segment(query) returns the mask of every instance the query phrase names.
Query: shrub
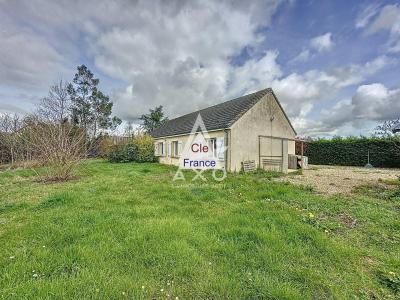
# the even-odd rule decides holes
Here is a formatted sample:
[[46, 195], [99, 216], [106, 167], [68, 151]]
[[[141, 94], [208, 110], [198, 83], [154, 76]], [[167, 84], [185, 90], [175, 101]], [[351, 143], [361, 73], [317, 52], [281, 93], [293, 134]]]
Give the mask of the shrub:
[[137, 161], [137, 148], [135, 144], [131, 142], [130, 142], [126, 144], [121, 144], [112, 146], [111, 149], [109, 157], [109, 161], [114, 162], [130, 162]]
[[92, 157], [108, 158], [110, 155], [114, 145], [114, 143], [111, 137], [107, 135], [102, 135], [100, 136], [94, 140], [92, 147]]
[[41, 165], [46, 167], [44, 175], [41, 179], [47, 181], [57, 181], [66, 180], [74, 177], [73, 173], [81, 160], [87, 156], [87, 136], [86, 131], [67, 122], [62, 124], [56, 124], [44, 121], [32, 117], [25, 127], [26, 135], [29, 145], [33, 151], [34, 157]]
[[142, 136], [137, 136], [134, 140], [134, 144], [136, 145], [137, 149], [137, 161], [140, 162], [153, 162], [155, 161], [154, 150], [154, 141], [152, 137], [148, 135], [140, 135]]
[[146, 135], [142, 135], [136, 137], [128, 143], [124, 144], [112, 145], [110, 148], [110, 152], [108, 157], [110, 162], [155, 162], [154, 149], [154, 142], [151, 136]]
[[350, 137], [346, 138], [334, 138], [330, 140], [322, 139], [307, 143], [304, 155], [308, 156], [310, 164], [338, 165], [351, 166], [366, 166], [368, 159], [368, 150], [370, 155], [370, 163], [376, 167], [400, 167], [400, 156], [399, 145], [394, 138], [379, 138], [373, 137], [369, 138], [363, 137]]

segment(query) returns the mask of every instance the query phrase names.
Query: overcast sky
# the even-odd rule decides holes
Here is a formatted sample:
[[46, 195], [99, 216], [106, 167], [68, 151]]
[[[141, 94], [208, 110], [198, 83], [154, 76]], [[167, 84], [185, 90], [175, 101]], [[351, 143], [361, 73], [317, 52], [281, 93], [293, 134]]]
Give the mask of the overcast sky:
[[0, 112], [29, 113], [47, 92], [49, 85], [61, 79], [71, 81], [77, 65], [86, 64], [100, 79], [101, 88], [109, 94], [114, 104], [114, 113], [123, 119], [138, 122], [138, 117], [157, 105], [163, 105], [167, 114], [171, 118], [267, 87], [273, 88], [299, 134], [316, 136], [368, 134], [375, 125], [383, 120], [400, 117], [400, 3], [396, 1], [309, 1], [303, 0], [239, 1], [98, 1], [72, 1], [0, 0]]

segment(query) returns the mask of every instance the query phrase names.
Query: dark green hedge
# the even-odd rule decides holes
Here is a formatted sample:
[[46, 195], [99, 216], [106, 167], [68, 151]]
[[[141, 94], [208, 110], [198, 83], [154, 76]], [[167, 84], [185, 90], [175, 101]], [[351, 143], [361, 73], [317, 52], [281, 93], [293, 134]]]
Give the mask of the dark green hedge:
[[112, 162], [132, 162], [137, 161], [137, 146], [132, 143], [128, 143], [128, 144], [117, 145], [113, 146], [111, 151], [109, 155], [109, 161]]
[[110, 162], [155, 162], [156, 160], [154, 154], [154, 141], [151, 136], [144, 135], [134, 137], [130, 142], [111, 146], [110, 152], [108, 158]]
[[391, 138], [375, 138], [353, 137], [347, 138], [335, 138], [331, 140], [323, 139], [307, 143], [305, 147], [305, 155], [308, 156], [310, 164], [315, 164], [353, 166], [365, 166], [367, 162], [368, 149], [370, 153], [370, 163], [375, 167], [400, 167], [400, 143], [399, 139]]

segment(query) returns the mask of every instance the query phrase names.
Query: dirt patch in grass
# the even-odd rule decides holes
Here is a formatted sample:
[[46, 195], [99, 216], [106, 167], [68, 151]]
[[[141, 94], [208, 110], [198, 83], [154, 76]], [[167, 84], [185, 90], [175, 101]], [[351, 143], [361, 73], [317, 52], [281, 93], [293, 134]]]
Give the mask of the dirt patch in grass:
[[65, 182], [74, 180], [78, 180], [80, 178], [77, 176], [59, 177], [53, 177], [39, 176], [32, 181], [34, 182], [48, 184], [54, 183]]
[[368, 185], [380, 181], [381, 183], [386, 185], [385, 181], [390, 182], [398, 181], [400, 174], [400, 169], [384, 169], [378, 168], [368, 169], [360, 167], [323, 166], [311, 166], [308, 170], [303, 170], [302, 175], [292, 176], [287, 176], [275, 179], [275, 180], [280, 181], [289, 182], [294, 184], [313, 187], [317, 192], [330, 195], [337, 194], [342, 194], [349, 195], [354, 193], [354, 188], [363, 185]]
[[358, 224], [357, 219], [354, 218], [346, 214], [342, 214], [338, 216], [340, 220], [347, 228], [355, 228], [357, 225]]

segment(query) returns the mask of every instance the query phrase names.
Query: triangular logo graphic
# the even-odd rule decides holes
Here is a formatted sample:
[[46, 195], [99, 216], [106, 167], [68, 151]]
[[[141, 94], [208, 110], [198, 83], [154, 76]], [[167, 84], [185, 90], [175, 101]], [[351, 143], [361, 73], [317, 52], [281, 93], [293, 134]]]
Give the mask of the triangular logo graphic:
[[[222, 169], [224, 175], [222, 179], [226, 178], [226, 171], [224, 167], [225, 151], [226, 150], [223, 136], [211, 138], [200, 114], [198, 114], [190, 134], [180, 154], [179, 167], [173, 181], [183, 179], [182, 169], [191, 169], [201, 176], [201, 172], [206, 169], [213, 169], [213, 175], [218, 169]], [[219, 178], [215, 180], [221, 180]]]
[[[200, 113], [198, 115], [195, 122], [188, 139], [185, 144], [180, 157], [179, 166], [180, 168], [189, 169], [213, 169], [218, 168], [218, 158], [216, 154], [217, 145], [216, 144], [216, 139], [211, 139], [208, 133]], [[218, 150], [223, 151], [223, 148]]]

